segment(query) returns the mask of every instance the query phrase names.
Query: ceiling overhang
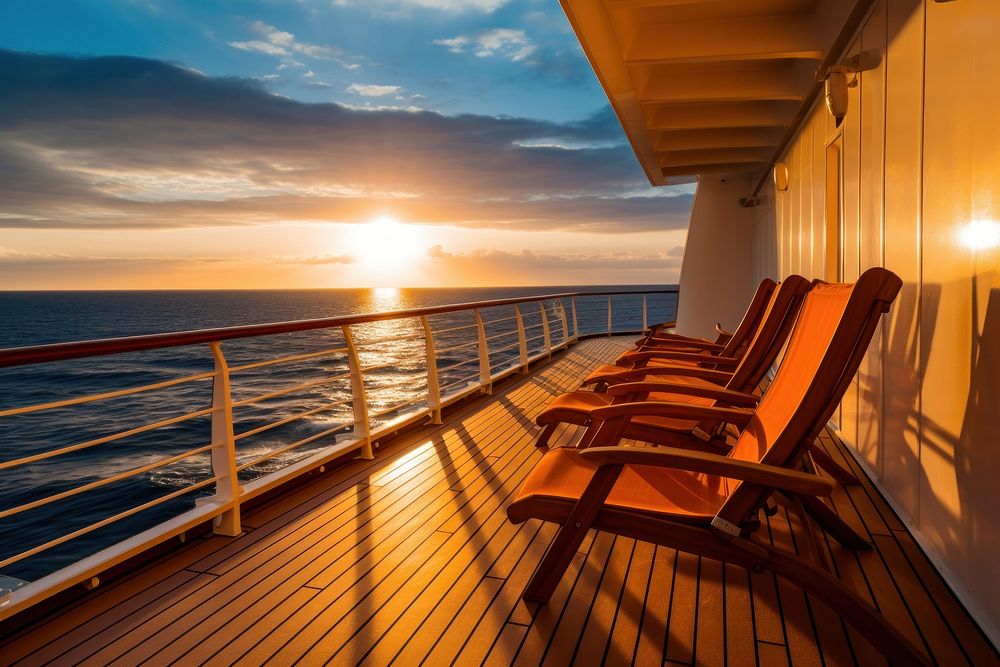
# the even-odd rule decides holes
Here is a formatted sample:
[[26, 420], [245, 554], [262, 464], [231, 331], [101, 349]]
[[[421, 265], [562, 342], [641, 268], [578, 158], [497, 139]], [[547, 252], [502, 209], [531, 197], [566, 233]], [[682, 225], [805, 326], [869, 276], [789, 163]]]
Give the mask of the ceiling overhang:
[[842, 49], [840, 35], [861, 4], [842, 0], [561, 0], [562, 5], [601, 83], [650, 182], [654, 185], [688, 181], [702, 174], [748, 173], [759, 176], [768, 168], [817, 95], [817, 72], [832, 52]]

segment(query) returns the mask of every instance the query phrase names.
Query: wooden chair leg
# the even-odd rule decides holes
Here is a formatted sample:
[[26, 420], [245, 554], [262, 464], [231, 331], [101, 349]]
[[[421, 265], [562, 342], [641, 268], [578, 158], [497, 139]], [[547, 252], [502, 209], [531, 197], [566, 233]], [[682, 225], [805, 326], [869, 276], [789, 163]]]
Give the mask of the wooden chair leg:
[[868, 540], [857, 532], [842, 519], [820, 499], [813, 496], [798, 496], [809, 516], [844, 547], [854, 550], [869, 550], [873, 547]]
[[597, 514], [614, 485], [622, 469], [622, 465], [606, 465], [596, 471], [587, 488], [563, 524], [532, 577], [522, 596], [525, 600], [542, 604], [546, 604], [562, 578]]
[[819, 446], [812, 444], [809, 448], [809, 453], [815, 463], [842, 485], [858, 485], [860, 482], [854, 473], [834, 460]]
[[552, 423], [546, 425], [538, 436], [534, 444], [538, 449], [546, 449], [550, 438], [558, 424], [556, 423]]
[[872, 607], [859, 598], [839, 580], [819, 568], [810, 565], [800, 557], [777, 549], [769, 548], [769, 569], [777, 575], [787, 579], [830, 607], [840, 618], [849, 623], [885, 657], [890, 665], [930, 665], [927, 657]]
[[576, 528], [572, 525], [568, 524], [562, 527], [540, 563], [522, 596], [524, 600], [545, 605], [550, 598], [569, 565], [573, 557], [583, 540], [589, 527], [585, 528]]

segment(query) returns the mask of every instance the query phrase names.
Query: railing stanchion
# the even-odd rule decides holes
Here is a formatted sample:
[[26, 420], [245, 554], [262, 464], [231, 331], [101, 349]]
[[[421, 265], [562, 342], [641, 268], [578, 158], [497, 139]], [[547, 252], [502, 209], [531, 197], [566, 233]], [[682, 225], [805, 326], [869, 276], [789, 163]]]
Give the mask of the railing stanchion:
[[550, 356], [552, 351], [549, 324], [547, 313], [544, 302], [540, 300], [539, 304], [542, 328], [543, 342], [545, 352]]
[[435, 347], [431, 325], [427, 316], [421, 316], [421, 322], [423, 327], [425, 340], [425, 351], [427, 371], [427, 381], [428, 407], [431, 411], [431, 424], [441, 424], [441, 400]]
[[612, 298], [609, 294], [607, 302], [607, 332], [608, 336], [612, 336]]
[[523, 319], [518, 305], [514, 304], [515, 314], [518, 337], [519, 361], [520, 373], [528, 373], [528, 360], [526, 334]]
[[643, 293], [642, 298], [642, 330], [644, 334], [648, 328], [647, 315], [647, 295]]
[[492, 393], [492, 386], [491, 369], [489, 357], [488, 342], [487, 342], [484, 323], [479, 309], [474, 309], [474, 313], [476, 324], [478, 339], [479, 365], [480, 373], [480, 383], [482, 386], [483, 392], [488, 394]]
[[565, 305], [561, 299], [557, 302], [559, 311], [560, 322], [562, 330], [562, 345], [568, 347], [570, 340], [568, 330], [568, 326]]
[[349, 325], [343, 325], [342, 330], [348, 354], [352, 394], [352, 402], [354, 425], [353, 425], [355, 437], [362, 442], [362, 456], [367, 459], [374, 459], [374, 453], [370, 435], [370, 425], [367, 402], [362, 369], [351, 330]]
[[214, 500], [227, 507], [223, 513], [215, 518], [213, 527], [216, 534], [227, 536], [236, 536], [241, 533], [240, 502], [241, 489], [238, 478], [233, 421], [231, 389], [229, 367], [222, 350], [220, 341], [210, 343], [214, 364], [214, 368], [211, 431], [212, 441], [211, 460], [213, 474], [217, 479]]
[[573, 328], [573, 341], [578, 341], [580, 333], [578, 328], [578, 324], [576, 302], [576, 298], [574, 295], [571, 299], [571, 308]]

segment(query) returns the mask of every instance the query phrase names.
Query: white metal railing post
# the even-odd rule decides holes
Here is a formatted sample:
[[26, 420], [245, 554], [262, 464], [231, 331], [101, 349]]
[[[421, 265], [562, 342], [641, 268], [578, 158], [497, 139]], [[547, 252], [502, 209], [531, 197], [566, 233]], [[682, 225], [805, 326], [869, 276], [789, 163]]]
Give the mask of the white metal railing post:
[[491, 369], [490, 365], [488, 345], [486, 337], [485, 328], [479, 309], [475, 309], [474, 312], [478, 337], [479, 366], [480, 372], [480, 382], [484, 392], [488, 394], [492, 392], [491, 381]]
[[519, 360], [519, 366], [522, 373], [528, 373], [528, 361], [526, 333], [522, 316], [518, 304], [514, 304], [518, 338]]
[[425, 340], [425, 351], [427, 371], [427, 379], [428, 407], [431, 411], [431, 424], [441, 424], [441, 408], [440, 389], [433, 332], [427, 316], [421, 316], [421, 322], [423, 327]]
[[366, 395], [363, 378], [363, 372], [357, 352], [352, 333], [349, 325], [343, 325], [342, 330], [347, 350], [352, 392], [352, 403], [354, 423], [354, 436], [362, 442], [362, 456], [368, 459], [374, 459], [374, 453], [370, 435], [370, 425]]
[[579, 339], [579, 334], [577, 314], [576, 301], [576, 296], [571, 297], [571, 306], [573, 329], [573, 340], [575, 341]]
[[552, 350], [548, 318], [544, 302], [540, 300], [539, 304], [542, 328], [543, 342], [545, 352], [550, 355]]
[[643, 293], [642, 298], [642, 330], [644, 333], [648, 329], [647, 314], [647, 295]]
[[213, 474], [217, 479], [214, 500], [228, 508], [214, 520], [214, 533], [227, 536], [236, 536], [241, 533], [240, 504], [241, 489], [238, 478], [233, 421], [232, 400], [229, 367], [222, 350], [220, 341], [210, 343], [214, 366], [211, 430], [211, 461]]
[[612, 298], [609, 294], [607, 305], [607, 314], [608, 312], [607, 321], [607, 332], [608, 336], [612, 336]]
[[565, 306], [561, 298], [557, 303], [558, 306], [560, 322], [562, 330], [562, 345], [568, 345], [570, 340], [568, 330], [568, 325]]

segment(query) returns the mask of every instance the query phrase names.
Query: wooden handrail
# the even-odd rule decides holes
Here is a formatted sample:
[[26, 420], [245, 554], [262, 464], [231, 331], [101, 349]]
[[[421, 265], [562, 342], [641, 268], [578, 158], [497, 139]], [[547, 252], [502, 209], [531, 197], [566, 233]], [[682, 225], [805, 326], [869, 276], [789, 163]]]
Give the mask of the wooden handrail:
[[227, 340], [331, 328], [364, 323], [425, 316], [483, 308], [554, 299], [588, 296], [613, 296], [635, 294], [678, 294], [679, 288], [652, 290], [574, 292], [509, 298], [391, 311], [313, 319], [133, 336], [0, 349], [0, 368], [56, 361], [207, 343]]

